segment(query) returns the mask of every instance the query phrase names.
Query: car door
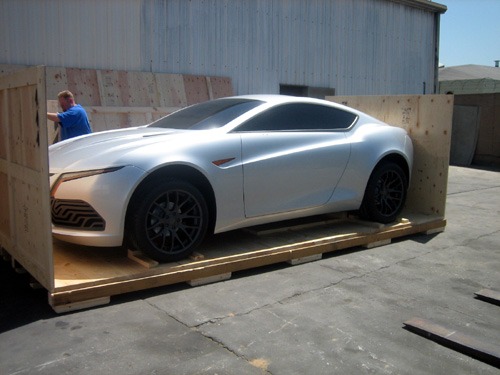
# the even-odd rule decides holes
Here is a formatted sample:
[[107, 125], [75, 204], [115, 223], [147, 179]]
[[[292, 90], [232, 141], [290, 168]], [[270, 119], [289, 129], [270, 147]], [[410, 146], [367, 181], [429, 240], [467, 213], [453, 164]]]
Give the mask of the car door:
[[318, 106], [283, 105], [269, 110], [240, 127], [242, 150], [244, 201], [246, 218], [310, 208], [325, 204], [330, 198], [346, 167], [350, 154], [350, 146], [344, 131], [332, 125], [325, 125], [323, 116], [318, 115]]

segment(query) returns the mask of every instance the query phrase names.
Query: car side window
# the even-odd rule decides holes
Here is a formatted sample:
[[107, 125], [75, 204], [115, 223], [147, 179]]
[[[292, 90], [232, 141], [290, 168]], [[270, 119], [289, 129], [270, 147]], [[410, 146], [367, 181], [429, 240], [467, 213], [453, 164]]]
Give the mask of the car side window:
[[162, 118], [148, 125], [150, 127], [199, 130], [210, 129], [221, 127], [237, 117], [254, 108], [262, 104], [262, 101], [257, 100], [230, 98], [225, 99], [218, 99], [197, 104], [184, 108]]
[[238, 127], [235, 131], [242, 132], [271, 131], [321, 131], [340, 130], [349, 128], [357, 119], [357, 115], [344, 110], [318, 104], [302, 103], [289, 103], [272, 108], [250, 119]]

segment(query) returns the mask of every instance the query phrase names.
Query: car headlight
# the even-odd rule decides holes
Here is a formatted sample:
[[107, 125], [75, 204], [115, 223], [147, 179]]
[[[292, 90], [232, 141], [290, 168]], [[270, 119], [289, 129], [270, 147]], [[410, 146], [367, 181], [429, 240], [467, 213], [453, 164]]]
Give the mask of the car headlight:
[[102, 174], [114, 172], [119, 170], [123, 168], [123, 165], [118, 167], [114, 167], [99, 169], [83, 171], [74, 172], [66, 173], [61, 174], [54, 184], [51, 189], [51, 196], [54, 197], [58, 188], [62, 183], [73, 180]]

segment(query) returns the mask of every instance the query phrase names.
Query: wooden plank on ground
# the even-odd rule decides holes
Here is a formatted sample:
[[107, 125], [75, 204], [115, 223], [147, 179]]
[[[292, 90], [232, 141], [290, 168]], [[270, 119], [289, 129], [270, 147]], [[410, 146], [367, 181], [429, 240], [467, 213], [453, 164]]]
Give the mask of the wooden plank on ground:
[[494, 290], [488, 289], [483, 289], [479, 291], [475, 293], [475, 294], [477, 298], [491, 303], [500, 306], [500, 292]]
[[446, 327], [421, 318], [413, 318], [403, 323], [408, 330], [432, 340], [442, 345], [472, 357], [497, 367], [500, 367], [500, 346], [490, 343], [483, 342], [452, 328]]

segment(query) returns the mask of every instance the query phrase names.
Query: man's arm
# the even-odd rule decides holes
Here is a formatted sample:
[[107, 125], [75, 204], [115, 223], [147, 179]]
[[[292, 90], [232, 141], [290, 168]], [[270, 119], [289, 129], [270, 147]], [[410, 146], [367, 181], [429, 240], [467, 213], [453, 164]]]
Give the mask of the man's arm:
[[59, 117], [58, 119], [57, 113], [50, 113], [48, 112], [47, 114], [47, 118], [52, 121], [57, 123], [60, 122]]

